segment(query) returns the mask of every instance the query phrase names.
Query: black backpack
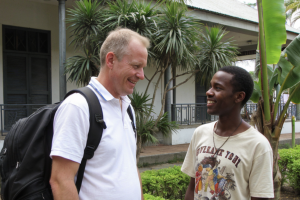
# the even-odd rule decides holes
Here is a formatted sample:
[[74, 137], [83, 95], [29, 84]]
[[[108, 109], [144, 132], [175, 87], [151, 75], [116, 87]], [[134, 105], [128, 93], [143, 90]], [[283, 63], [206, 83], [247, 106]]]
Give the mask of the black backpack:
[[[59, 103], [45, 106], [39, 109], [28, 117], [19, 120], [14, 124], [4, 140], [4, 144], [0, 154], [0, 167], [2, 179], [1, 194], [2, 200], [52, 200], [53, 198], [50, 184], [49, 183], [51, 172], [52, 160], [50, 156], [53, 134], [53, 123], [54, 115], [61, 103]], [[85, 87], [79, 89], [70, 91], [65, 98], [74, 93], [80, 93], [85, 97], [88, 103], [90, 115], [90, 127], [86, 147], [84, 151], [84, 155], [78, 171], [76, 185], [78, 192], [79, 193], [87, 159], [91, 159], [100, 142], [103, 131], [106, 127], [103, 117], [102, 109], [97, 97], [90, 88]], [[129, 106], [127, 111], [132, 122], [132, 128], [136, 134], [131, 107]]]

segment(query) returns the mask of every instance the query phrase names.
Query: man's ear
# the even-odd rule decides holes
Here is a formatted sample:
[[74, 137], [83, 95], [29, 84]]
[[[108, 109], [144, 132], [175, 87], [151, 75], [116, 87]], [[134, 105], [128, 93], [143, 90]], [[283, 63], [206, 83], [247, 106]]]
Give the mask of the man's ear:
[[236, 96], [235, 103], [240, 103], [245, 99], [246, 93], [243, 91], [239, 91], [241, 92], [236, 92]]
[[114, 63], [115, 56], [113, 52], [108, 52], [106, 55], [106, 66], [110, 69], [114, 68], [113, 67], [113, 63]]

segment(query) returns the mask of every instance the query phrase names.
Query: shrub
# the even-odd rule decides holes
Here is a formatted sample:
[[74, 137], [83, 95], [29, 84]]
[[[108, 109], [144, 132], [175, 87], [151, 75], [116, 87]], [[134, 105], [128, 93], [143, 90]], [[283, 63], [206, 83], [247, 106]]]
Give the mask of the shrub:
[[[289, 173], [287, 177], [288, 177], [290, 185], [291, 186], [298, 192], [300, 191], [300, 183], [299, 185], [300, 179], [300, 160], [294, 160], [294, 162], [288, 167]], [[299, 149], [298, 151], [300, 151]]]
[[286, 143], [282, 143], [284, 144], [279, 144], [278, 147], [278, 149], [287, 149], [291, 148], [290, 144]]
[[300, 185], [298, 184], [300, 180], [300, 161], [299, 163], [300, 157], [300, 145], [298, 145], [294, 148], [290, 149], [282, 149], [278, 150], [280, 158], [278, 162], [280, 171], [282, 175], [282, 184], [283, 184], [289, 180], [289, 182], [290, 186], [294, 188], [296, 190], [300, 190]]
[[160, 197], [156, 197], [149, 194], [144, 194], [144, 199], [147, 200], [166, 200], [164, 198]]
[[185, 193], [188, 186], [190, 180], [189, 176], [181, 172], [181, 167], [177, 166], [173, 166], [175, 167], [165, 169], [146, 171], [142, 173], [141, 172], [141, 176], [143, 187], [143, 191], [144, 195], [146, 193], [150, 194], [154, 196], [158, 196], [162, 197], [166, 199], [184, 199]]

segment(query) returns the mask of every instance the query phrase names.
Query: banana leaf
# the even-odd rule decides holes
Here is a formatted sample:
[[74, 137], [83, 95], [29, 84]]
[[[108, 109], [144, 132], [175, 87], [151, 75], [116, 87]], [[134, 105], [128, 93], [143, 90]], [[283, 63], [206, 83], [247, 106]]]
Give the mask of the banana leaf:
[[285, 26], [286, 15], [285, 12], [284, 0], [262, 0], [263, 10], [264, 29], [265, 35], [266, 49], [267, 59], [267, 64], [276, 64], [279, 60], [279, 59], [281, 52], [281, 46], [286, 43], [287, 36]]
[[262, 94], [261, 93], [261, 87], [260, 83], [257, 82], [259, 81], [254, 81], [254, 87], [252, 95], [250, 98], [251, 101], [255, 103], [257, 103]]
[[282, 91], [289, 88], [293, 87], [295, 85], [300, 82], [300, 35], [299, 35], [291, 42], [281, 54], [280, 61], [279, 59], [278, 65], [281, 71], [280, 84], [282, 87]]
[[291, 97], [291, 101], [294, 103], [299, 104], [300, 102], [300, 83], [298, 83], [298, 84], [289, 89], [289, 94]]
[[[257, 103], [259, 99], [262, 95], [261, 90], [261, 73], [259, 70], [258, 75], [258, 81], [254, 81], [254, 87], [252, 95], [250, 98], [251, 101], [255, 103]], [[273, 93], [273, 89], [276, 82], [277, 83], [278, 70], [273, 70], [273, 68], [269, 65], [267, 65], [267, 69], [268, 75], [269, 85], [270, 95], [274, 94]], [[258, 63], [257, 67], [260, 67], [260, 64]]]

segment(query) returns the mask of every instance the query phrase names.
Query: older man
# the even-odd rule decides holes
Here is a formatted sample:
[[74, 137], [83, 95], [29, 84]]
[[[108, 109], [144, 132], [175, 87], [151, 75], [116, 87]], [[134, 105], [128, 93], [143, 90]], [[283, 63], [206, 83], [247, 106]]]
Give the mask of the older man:
[[95, 153], [94, 157], [87, 162], [80, 192], [78, 196], [74, 180], [82, 158], [87, 139], [90, 124], [89, 121], [89, 112], [88, 105], [84, 97], [77, 93], [70, 96], [62, 103], [55, 115], [54, 122], [54, 132], [51, 156], [53, 160], [51, 177], [50, 182], [55, 200], [74, 200], [78, 199], [89, 200], [117, 200], [121, 199], [136, 200], [143, 199], [140, 179], [136, 164], [136, 140], [127, 111], [130, 101], [126, 95], [131, 94], [137, 82], [144, 79], [144, 74], [143, 69], [147, 63], [149, 40], [135, 32], [128, 29], [117, 29], [109, 34], [102, 46], [100, 52], [101, 69], [98, 77], [92, 77], [88, 87], [92, 89], [97, 96], [102, 106], [104, 118], [107, 127], [103, 132], [101, 142]]

